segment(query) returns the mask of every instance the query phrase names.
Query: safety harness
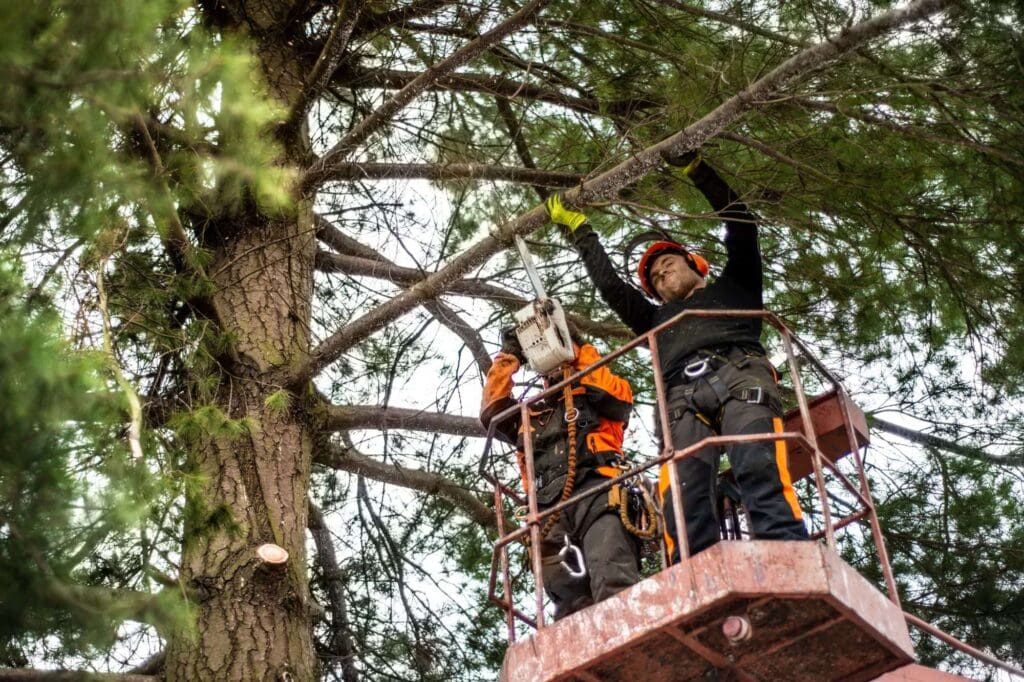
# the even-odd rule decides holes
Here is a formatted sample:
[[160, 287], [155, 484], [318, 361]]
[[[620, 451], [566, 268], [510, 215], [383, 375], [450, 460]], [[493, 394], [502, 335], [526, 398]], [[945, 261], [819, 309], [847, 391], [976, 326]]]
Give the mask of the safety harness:
[[[739, 370], [747, 366], [752, 358], [763, 357], [758, 354], [750, 354], [737, 345], [730, 348], [714, 350], [702, 349], [688, 359], [681, 370], [673, 377], [668, 379], [670, 400], [674, 401], [681, 395], [684, 404], [671, 408], [669, 414], [670, 421], [676, 421], [688, 411], [693, 412], [697, 419], [710, 426], [721, 415], [721, 411], [729, 400], [733, 399], [752, 404], [769, 404], [769, 394], [759, 385], [730, 389], [719, 372], [727, 365]], [[717, 412], [714, 419], [702, 413], [694, 401], [694, 395], [702, 378], [712, 390], [717, 400]]]

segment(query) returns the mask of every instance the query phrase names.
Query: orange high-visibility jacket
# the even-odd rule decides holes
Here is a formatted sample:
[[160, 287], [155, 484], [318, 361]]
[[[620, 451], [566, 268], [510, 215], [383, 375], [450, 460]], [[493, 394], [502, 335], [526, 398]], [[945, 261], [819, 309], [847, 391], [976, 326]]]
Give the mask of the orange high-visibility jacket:
[[[606, 464], [621, 456], [624, 433], [632, 408], [633, 398], [630, 383], [603, 366], [583, 377], [573, 388], [574, 407], [579, 408], [587, 421], [578, 425], [577, 446], [578, 467], [595, 469], [600, 474], [612, 477], [620, 472]], [[486, 429], [494, 416], [516, 403], [512, 395], [513, 375], [519, 368], [519, 362], [512, 354], [499, 353], [488, 373], [481, 406], [480, 419]], [[545, 475], [544, 467], [552, 465], [552, 452], [545, 450], [545, 441], [539, 434], [556, 428], [564, 434], [564, 393], [559, 393], [556, 406], [550, 404], [555, 398], [531, 406], [531, 431], [538, 440], [534, 445], [534, 460], [539, 478]], [[517, 453], [524, 486], [528, 487], [520, 412], [497, 425], [495, 433], [503, 441], [516, 444], [519, 449]], [[597, 349], [589, 344], [575, 346], [577, 353], [571, 367], [574, 373], [601, 359]], [[555, 458], [565, 459], [564, 452], [554, 447]]]

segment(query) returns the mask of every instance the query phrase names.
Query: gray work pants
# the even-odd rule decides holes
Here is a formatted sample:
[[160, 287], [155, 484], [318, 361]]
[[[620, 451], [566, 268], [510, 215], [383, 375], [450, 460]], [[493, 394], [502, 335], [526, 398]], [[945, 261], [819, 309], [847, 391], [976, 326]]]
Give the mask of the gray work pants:
[[[608, 597], [638, 582], [640, 578], [639, 567], [639, 545], [635, 537], [624, 528], [618, 516], [618, 510], [608, 508], [608, 492], [601, 492], [563, 511], [551, 530], [541, 543], [542, 572], [545, 589], [555, 608], [554, 618], [557, 620]], [[561, 564], [558, 555], [563, 546], [566, 534], [572, 543], [582, 550], [588, 575], [580, 578], [572, 577]], [[583, 478], [575, 487], [575, 494], [608, 480], [595, 472], [586, 472]], [[573, 555], [565, 560], [574, 569], [578, 569]]]

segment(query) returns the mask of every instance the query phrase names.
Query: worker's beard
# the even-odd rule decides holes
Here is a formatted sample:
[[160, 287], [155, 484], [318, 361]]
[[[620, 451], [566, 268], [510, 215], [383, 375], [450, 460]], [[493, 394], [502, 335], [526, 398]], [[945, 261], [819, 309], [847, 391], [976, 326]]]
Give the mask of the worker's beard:
[[679, 277], [672, 278], [668, 287], [662, 287], [661, 295], [665, 303], [684, 300], [690, 296], [698, 289], [703, 288], [705, 280], [694, 272], [693, 276]]

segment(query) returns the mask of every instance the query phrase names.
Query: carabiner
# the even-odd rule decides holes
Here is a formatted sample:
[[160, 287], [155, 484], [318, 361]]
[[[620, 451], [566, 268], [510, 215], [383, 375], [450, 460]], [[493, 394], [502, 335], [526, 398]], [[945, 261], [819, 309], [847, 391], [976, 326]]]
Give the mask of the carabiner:
[[711, 371], [710, 363], [708, 358], [703, 358], [703, 359], [690, 363], [683, 368], [683, 372], [686, 377], [690, 379], [698, 379]]
[[[559, 551], [558, 556], [563, 560], [559, 563], [567, 572], [571, 578], [581, 578], [587, 576], [587, 571], [582, 552], [579, 547], [571, 543], [568, 534], [564, 536], [564, 547]], [[580, 567], [578, 571], [574, 570], [568, 564], [565, 559], [568, 553], [573, 553], [575, 557], [575, 561]]]

